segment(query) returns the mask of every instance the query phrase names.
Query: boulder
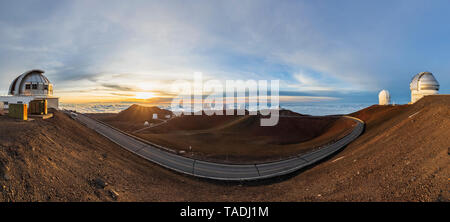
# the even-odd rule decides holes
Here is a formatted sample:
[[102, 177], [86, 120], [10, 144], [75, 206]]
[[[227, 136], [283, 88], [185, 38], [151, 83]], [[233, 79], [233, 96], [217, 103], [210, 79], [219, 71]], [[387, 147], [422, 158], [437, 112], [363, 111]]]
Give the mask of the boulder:
[[102, 179], [100, 178], [96, 178], [92, 181], [94, 185], [98, 188], [103, 189], [107, 186], [108, 186], [108, 183]]

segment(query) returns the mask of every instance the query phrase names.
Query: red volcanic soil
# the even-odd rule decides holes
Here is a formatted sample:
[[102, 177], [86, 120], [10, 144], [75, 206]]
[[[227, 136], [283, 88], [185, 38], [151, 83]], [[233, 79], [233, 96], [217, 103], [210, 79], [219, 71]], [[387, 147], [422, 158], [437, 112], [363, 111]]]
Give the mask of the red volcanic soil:
[[269, 127], [260, 126], [261, 119], [266, 118], [260, 114], [256, 115], [249, 115], [249, 111], [245, 111], [246, 115], [242, 116], [236, 114], [232, 115], [213, 115], [209, 116], [203, 113], [199, 115], [182, 115], [157, 126], [136, 131], [136, 126], [127, 121], [118, 121], [116, 117], [99, 119], [111, 125], [154, 143], [174, 150], [183, 151], [182, 155], [210, 161], [229, 163], [252, 163], [274, 161], [294, 156], [335, 141], [348, 134], [355, 125], [354, 121], [344, 118], [334, 116], [318, 117], [307, 116], [287, 110], [280, 110], [279, 124]]
[[[117, 201], [316, 201], [450, 201], [450, 160], [448, 152], [450, 145], [450, 96], [428, 96], [420, 100], [416, 104], [404, 106], [382, 106], [378, 108], [369, 108], [353, 114], [358, 115], [365, 113], [368, 126], [363, 134], [335, 156], [311, 168], [283, 180], [273, 180], [251, 185], [215, 183], [179, 174], [160, 167], [125, 150], [98, 134], [59, 112], [52, 119], [23, 122], [0, 115], [0, 201], [114, 201], [117, 197]], [[384, 110], [405, 107], [393, 115]], [[107, 183], [106, 187], [101, 186], [100, 180]]]
[[[216, 128], [224, 128], [231, 125], [235, 124], [238, 122], [243, 121], [243, 116], [237, 115], [236, 110], [233, 110], [234, 115], [224, 115], [227, 113], [227, 109], [222, 111], [223, 115], [208, 115], [204, 112], [200, 113], [194, 113], [191, 115], [182, 115], [178, 117], [171, 120], [166, 124], [148, 130], [148, 132], [166, 133], [181, 130], [204, 130]], [[292, 116], [293, 117], [306, 116], [287, 110], [281, 110], [280, 115]], [[249, 121], [255, 120], [255, 125], [259, 125], [259, 119], [262, 118], [260, 114], [259, 116], [251, 116], [255, 118]], [[247, 117], [249, 117], [249, 111], [245, 110], [244, 111]], [[241, 129], [241, 131], [246, 130], [253, 130], [251, 129]], [[124, 130], [129, 131], [129, 129], [121, 128]]]
[[[123, 129], [127, 129], [127, 131], [133, 131], [144, 128], [144, 123], [147, 122], [150, 124], [156, 124], [161, 123], [165, 120], [167, 115], [173, 115], [171, 111], [159, 108], [154, 106], [150, 107], [138, 105], [131, 105], [128, 109], [124, 110], [117, 114], [108, 113], [100, 114], [86, 114], [89, 116], [108, 123], [116, 127]], [[153, 114], [157, 114], [158, 119], [153, 119]]]
[[[311, 117], [307, 116], [285, 117], [280, 117], [278, 124], [270, 127], [264, 127], [260, 126], [260, 122], [263, 117], [259, 116], [246, 116], [238, 120], [224, 126], [219, 129], [220, 132], [225, 133], [230, 133], [240, 135], [244, 137], [267, 137], [270, 144], [290, 144], [304, 142], [310, 140], [319, 136], [328, 130], [339, 118], [335, 117]], [[348, 121], [349, 125], [341, 125], [346, 129], [350, 129], [351, 123], [353, 121]]]
[[[138, 196], [143, 193], [161, 190], [154, 182], [172, 174], [125, 150], [94, 131], [85, 127], [59, 111], [54, 111], [54, 117], [46, 120], [38, 119], [31, 121], [20, 121], [4, 116], [0, 116], [0, 202], [5, 201], [118, 201], [146, 200]], [[158, 172], [159, 176], [148, 174], [149, 171]]]
[[166, 124], [150, 129], [147, 131], [162, 133], [167, 132], [171, 132], [181, 130], [204, 130], [213, 128], [218, 127], [231, 121], [233, 121], [241, 118], [241, 116], [231, 115], [210, 115], [212, 116], [204, 115], [182, 115], [171, 120]]
[[373, 105], [369, 107], [351, 114], [349, 115], [358, 118], [362, 120], [366, 123], [366, 129], [369, 129], [374, 128], [382, 124], [388, 120], [397, 116], [410, 110], [411, 105], [389, 105], [385, 106], [381, 105]]
[[119, 121], [126, 121], [131, 122], [142, 123], [146, 121], [152, 121], [153, 119], [153, 114], [157, 114], [158, 115], [158, 119], [166, 119], [167, 114], [168, 115], [172, 115], [172, 112], [164, 109], [160, 109], [159, 107], [150, 107], [138, 105], [132, 105], [132, 106], [125, 110], [119, 113], [118, 114], [118, 115], [114, 117], [114, 120]]

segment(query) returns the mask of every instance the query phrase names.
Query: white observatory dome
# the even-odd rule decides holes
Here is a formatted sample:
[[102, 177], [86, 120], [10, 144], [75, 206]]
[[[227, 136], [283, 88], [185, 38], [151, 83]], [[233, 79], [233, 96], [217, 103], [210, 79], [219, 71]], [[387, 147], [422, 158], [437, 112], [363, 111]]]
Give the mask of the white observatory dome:
[[48, 79], [48, 78], [43, 75], [44, 71], [40, 70], [31, 70], [26, 72], [19, 76], [11, 83], [8, 94], [15, 96], [53, 96], [53, 86]]
[[389, 105], [390, 103], [390, 95], [389, 91], [385, 90], [381, 90], [383, 91], [380, 91], [378, 95], [379, 99], [379, 105]]
[[9, 104], [21, 104], [30, 105], [31, 101], [43, 100], [47, 101], [48, 108], [59, 109], [59, 98], [53, 96], [53, 86], [46, 76], [43, 75], [44, 71], [35, 69], [26, 72], [14, 79], [10, 85], [9, 90], [7, 96], [0, 96], [0, 102], [4, 107], [5, 109], [9, 109]]
[[411, 94], [411, 103], [415, 103], [418, 100], [424, 96], [438, 94], [439, 86], [439, 84], [431, 72], [422, 72], [420, 73], [415, 75], [412, 80], [410, 84]]

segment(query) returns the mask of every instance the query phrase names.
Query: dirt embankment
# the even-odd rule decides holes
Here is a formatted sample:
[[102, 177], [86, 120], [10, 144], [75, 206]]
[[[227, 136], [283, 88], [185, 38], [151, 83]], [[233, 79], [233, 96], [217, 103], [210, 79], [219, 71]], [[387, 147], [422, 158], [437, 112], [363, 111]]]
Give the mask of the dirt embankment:
[[[11, 119], [5, 116], [0, 116], [0, 201], [112, 201], [117, 200], [122, 201], [145, 200], [139, 197], [141, 193], [159, 190], [157, 182], [160, 177], [167, 177], [171, 174], [124, 150], [95, 132], [83, 126], [61, 113], [56, 112], [54, 118], [46, 120], [36, 120], [27, 122]], [[153, 175], [146, 173], [155, 169], [159, 175]]]

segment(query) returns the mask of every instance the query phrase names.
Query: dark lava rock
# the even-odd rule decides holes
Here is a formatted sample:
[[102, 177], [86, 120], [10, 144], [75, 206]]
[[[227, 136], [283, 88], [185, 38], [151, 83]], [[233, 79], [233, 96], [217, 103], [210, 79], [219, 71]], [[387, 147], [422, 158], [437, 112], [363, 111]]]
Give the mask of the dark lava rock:
[[92, 181], [94, 185], [98, 188], [104, 189], [108, 184], [107, 182], [99, 178], [97, 178]]

